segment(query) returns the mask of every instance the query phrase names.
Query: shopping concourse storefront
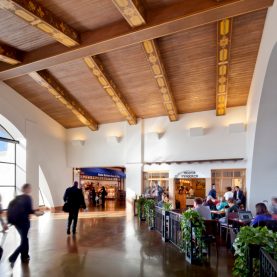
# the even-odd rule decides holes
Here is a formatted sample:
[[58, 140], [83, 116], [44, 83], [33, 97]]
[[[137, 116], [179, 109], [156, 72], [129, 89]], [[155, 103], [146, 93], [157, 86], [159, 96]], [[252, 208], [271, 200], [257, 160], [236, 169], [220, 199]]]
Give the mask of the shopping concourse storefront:
[[118, 167], [108, 168], [86, 168], [73, 168], [73, 175], [74, 181], [78, 181], [83, 191], [84, 196], [88, 206], [93, 206], [94, 201], [93, 201], [91, 193], [92, 189], [96, 190], [95, 191], [97, 201], [95, 206], [99, 206], [102, 204], [98, 201], [101, 201], [101, 191], [104, 186], [106, 193], [105, 200], [105, 206], [110, 209], [108, 210], [115, 209], [118, 207], [124, 208], [126, 199], [125, 180], [126, 176], [125, 172], [125, 168]]

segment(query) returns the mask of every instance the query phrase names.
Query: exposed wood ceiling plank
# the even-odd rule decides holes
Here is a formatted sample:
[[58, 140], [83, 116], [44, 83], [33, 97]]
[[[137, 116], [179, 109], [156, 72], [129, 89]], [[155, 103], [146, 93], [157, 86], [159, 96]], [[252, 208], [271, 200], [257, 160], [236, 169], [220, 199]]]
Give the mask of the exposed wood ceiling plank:
[[45, 70], [29, 73], [29, 76], [34, 80], [41, 86], [48, 90], [49, 93], [69, 109], [77, 117], [80, 122], [89, 128], [94, 131], [98, 129], [98, 126], [96, 122], [82, 106], [79, 102], [75, 99], [63, 88], [61, 86], [49, 72]]
[[34, 0], [0, 0], [0, 8], [8, 11], [12, 13], [29, 24], [35, 27], [49, 35], [62, 44], [68, 47], [71, 47], [79, 45], [79, 37], [78, 33], [64, 22], [54, 15], [48, 10], [41, 5], [41, 4]]
[[[176, 103], [174, 99], [172, 91], [170, 87], [168, 79], [162, 62], [158, 48], [154, 40], [147, 40], [142, 43], [143, 49], [146, 55], [152, 71], [162, 96], [164, 106], [167, 113], [171, 121], [176, 121], [178, 118]], [[142, 9], [142, 5], [141, 1], [127, 0], [129, 1], [113, 0], [114, 3], [125, 18], [131, 27], [135, 28], [146, 24], [146, 21]]]
[[166, 36], [170, 34], [193, 28], [228, 18], [267, 8], [273, 4], [274, 0], [228, 0], [218, 3], [216, 1], [204, 0], [195, 5], [195, 0], [187, 0], [171, 8], [166, 7], [160, 9], [149, 15], [148, 24], [132, 31], [128, 30], [122, 22], [99, 30], [88, 32], [81, 34], [82, 42], [80, 46], [73, 49], [65, 49], [57, 45], [47, 46], [25, 54], [23, 63], [14, 67], [5, 67], [0, 73], [0, 80], [5, 80], [53, 66], [83, 57], [96, 55], [156, 38]]
[[122, 15], [124, 17], [131, 27], [138, 27], [144, 25], [146, 22], [144, 16], [144, 12], [143, 7], [141, 1], [127, 0], [112, 0], [115, 5], [118, 9]]
[[117, 88], [113, 81], [108, 78], [99, 59], [98, 58], [89, 56], [84, 58], [84, 60], [91, 72], [106, 92], [111, 98], [114, 102], [117, 108], [122, 115], [126, 118], [130, 125], [134, 125], [138, 122], [134, 113], [128, 105], [125, 100], [122, 94]]
[[11, 65], [15, 65], [21, 63], [22, 57], [22, 52], [14, 48], [4, 44], [0, 44], [0, 61]]
[[218, 116], [225, 115], [227, 106], [228, 88], [228, 83], [229, 85], [228, 79], [229, 75], [231, 43], [232, 31], [232, 26], [233, 18], [228, 18], [218, 22], [217, 27], [217, 72], [216, 95], [216, 115]]
[[159, 51], [154, 40], [150, 40], [148, 41], [144, 41], [142, 44], [146, 55], [151, 67], [153, 73], [160, 91], [162, 95], [164, 106], [171, 121], [176, 121], [178, 118], [178, 114], [176, 104], [169, 83], [162, 61], [160, 57]]

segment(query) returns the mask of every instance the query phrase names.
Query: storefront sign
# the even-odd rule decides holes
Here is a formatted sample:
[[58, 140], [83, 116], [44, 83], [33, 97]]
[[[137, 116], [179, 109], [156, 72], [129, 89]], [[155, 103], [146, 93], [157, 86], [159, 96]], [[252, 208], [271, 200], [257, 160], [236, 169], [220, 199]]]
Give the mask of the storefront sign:
[[190, 170], [185, 170], [187, 171], [183, 171], [179, 173], [174, 177], [177, 179], [186, 179], [195, 178], [199, 178], [198, 172], [197, 174], [196, 171]]

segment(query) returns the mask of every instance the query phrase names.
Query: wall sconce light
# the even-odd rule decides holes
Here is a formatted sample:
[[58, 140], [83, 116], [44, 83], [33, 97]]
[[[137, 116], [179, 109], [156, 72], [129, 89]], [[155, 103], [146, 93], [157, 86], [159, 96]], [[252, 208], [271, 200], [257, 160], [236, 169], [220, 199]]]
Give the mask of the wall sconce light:
[[86, 141], [84, 140], [72, 140], [71, 143], [73, 146], [84, 146]]
[[159, 131], [155, 132], [151, 132], [147, 133], [147, 138], [156, 140], [157, 139], [159, 140], [164, 136], [165, 132], [166, 131]]
[[115, 143], [120, 143], [121, 142], [123, 137], [121, 136], [108, 136], [107, 138], [107, 142], [110, 143], [114, 144]]
[[230, 124], [228, 125], [228, 129], [230, 134], [236, 133], [240, 133], [245, 132], [246, 128], [246, 125], [243, 123], [233, 123], [235, 124]]
[[189, 130], [189, 134], [191, 137], [202, 136], [204, 135], [204, 128], [202, 127], [196, 127], [194, 128], [190, 128]]

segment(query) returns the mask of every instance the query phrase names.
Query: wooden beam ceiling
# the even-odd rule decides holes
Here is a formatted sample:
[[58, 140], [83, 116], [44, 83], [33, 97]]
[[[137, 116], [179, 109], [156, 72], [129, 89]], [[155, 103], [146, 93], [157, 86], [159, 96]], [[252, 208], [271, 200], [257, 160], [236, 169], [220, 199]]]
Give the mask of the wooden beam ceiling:
[[217, 27], [217, 63], [216, 96], [216, 116], [226, 115], [227, 100], [228, 94], [228, 81], [230, 62], [231, 39], [232, 33], [232, 26], [233, 18], [228, 18], [218, 22]]
[[43, 7], [41, 4], [34, 0], [0, 0], [0, 8], [8, 11], [25, 21], [32, 26], [33, 26], [44, 32], [62, 44], [68, 47], [71, 47], [79, 45], [79, 37], [78, 33], [64, 22], [57, 17], [53, 15], [50, 11]]
[[72, 111], [73, 114], [77, 117], [79, 121], [92, 130], [95, 131], [99, 128], [96, 122], [82, 106], [79, 102], [70, 95], [65, 89], [60, 86], [53, 76], [51, 76], [49, 72], [45, 70], [29, 73], [29, 76], [34, 80], [41, 86], [48, 90], [49, 93], [59, 101], [67, 108]]
[[[176, 121], [178, 118], [177, 109], [175, 101], [169, 83], [159, 52], [157, 45], [154, 40], [147, 40], [142, 43], [143, 48], [157, 84], [162, 95], [163, 103], [166, 111], [171, 121]], [[122, 15], [127, 21], [132, 28], [138, 27], [142, 26], [146, 24], [146, 19], [144, 18], [143, 7], [142, 2], [137, 0], [136, 1], [132, 0], [125, 1], [117, 0], [112, 0]]]
[[147, 56], [147, 58], [151, 66], [152, 71], [156, 80], [157, 84], [162, 95], [163, 101], [164, 106], [171, 121], [176, 121], [178, 118], [177, 108], [176, 105], [169, 83], [165, 70], [160, 57], [159, 51], [154, 40], [143, 41], [143, 47]]
[[84, 60], [91, 72], [100, 84], [102, 87], [111, 98], [114, 102], [117, 108], [122, 115], [126, 118], [130, 125], [134, 125], [138, 122], [134, 113], [128, 105], [125, 100], [122, 94], [118, 89], [112, 80], [109, 79], [104, 71], [103, 67], [100, 61], [100, 60], [95, 57], [94, 57], [89, 56], [84, 58]]
[[[74, 49], [66, 49], [56, 44], [38, 49], [24, 55], [23, 63], [12, 67], [5, 67], [0, 73], [0, 80], [5, 80], [9, 79], [63, 63], [88, 56], [93, 56], [145, 41], [165, 36], [178, 32], [232, 17], [258, 10], [264, 9], [269, 7], [273, 4], [274, 0], [227, 0], [220, 2], [206, 0], [198, 1], [197, 6], [194, 0], [187, 0], [176, 4], [171, 7], [165, 7], [148, 13], [148, 24], [137, 29], [131, 31], [126, 27], [125, 23], [120, 22], [111, 26], [104, 27], [98, 30], [82, 33], [81, 38], [82, 44]], [[3, 4], [4, 1], [0, 0]]]
[[21, 63], [22, 56], [22, 52], [14, 48], [4, 44], [0, 44], [0, 61], [1, 61], [8, 64], [15, 65]]
[[127, 0], [112, 0], [115, 5], [118, 9], [119, 11], [126, 20], [131, 27], [138, 27], [143, 25], [147, 22], [146, 21], [144, 17], [144, 10], [141, 1]]

